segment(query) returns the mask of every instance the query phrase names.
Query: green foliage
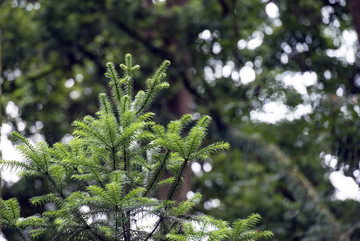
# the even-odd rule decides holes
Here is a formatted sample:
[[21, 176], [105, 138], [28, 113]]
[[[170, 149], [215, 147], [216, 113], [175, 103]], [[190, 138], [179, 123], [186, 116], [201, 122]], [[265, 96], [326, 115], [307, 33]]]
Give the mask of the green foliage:
[[171, 240], [176, 241], [197, 240], [201, 240], [205, 238], [207, 239], [205, 240], [218, 241], [222, 240], [227, 241], [235, 241], [266, 240], [271, 239], [274, 235], [268, 231], [264, 231], [252, 230], [258, 223], [261, 218], [259, 214], [253, 214], [246, 219], [240, 219], [235, 221], [231, 228], [227, 222], [221, 220], [217, 220], [209, 216], [205, 216], [197, 217], [196, 220], [197, 223], [187, 223], [183, 225], [184, 234], [169, 234], [167, 237]]
[[[183, 131], [192, 121], [191, 115], [185, 115], [180, 119], [169, 123], [166, 128], [153, 120], [155, 115], [147, 110], [160, 90], [169, 86], [164, 80], [166, 68], [171, 64], [166, 60], [150, 79], [146, 80], [146, 91], [140, 91], [134, 96], [132, 86], [134, 72], [140, 67], [132, 65], [131, 55], [125, 56], [125, 64], [120, 66], [124, 72], [124, 77], [120, 78], [113, 64], [107, 64], [107, 76], [110, 80], [112, 94], [110, 98], [105, 94], [99, 94], [100, 107], [95, 117], [87, 116], [83, 119], [75, 121], [74, 138], [68, 144], [56, 143], [51, 147], [45, 142], [33, 144], [17, 132], [12, 132], [12, 138], [23, 143], [17, 147], [27, 161], [2, 161], [0, 164], [21, 170], [24, 177], [39, 176], [48, 180], [52, 187], [51, 192], [30, 199], [31, 204], [35, 206], [50, 204], [55, 205], [53, 209], [48, 208], [39, 216], [31, 216], [25, 219], [20, 217], [20, 206], [15, 198], [2, 201], [2, 222], [5, 228], [18, 232], [20, 238], [26, 240], [46, 235], [54, 240], [199, 240], [206, 238], [210, 240], [257, 240], [272, 238], [271, 232], [252, 231], [259, 220], [259, 215], [253, 215], [246, 219], [236, 221], [231, 229], [227, 222], [204, 216], [191, 216], [190, 211], [201, 198], [201, 194], [195, 194], [193, 198], [180, 203], [174, 202], [174, 195], [181, 186], [183, 174], [190, 162], [199, 159], [204, 159], [215, 153], [229, 148], [229, 144], [225, 142], [215, 143], [202, 148], [201, 146], [211, 119], [207, 116], [200, 118], [186, 135]], [[157, 200], [156, 195], [162, 185], [170, 186], [166, 200]], [[148, 224], [148, 230], [136, 224], [147, 216], [154, 218], [154, 224]], [[171, 172], [174, 176], [164, 180], [161, 175], [166, 171]], [[30, 238], [24, 231], [30, 229]]]
[[[322, 210], [312, 203], [298, 180], [290, 186], [291, 172], [262, 146], [250, 144], [246, 150], [233, 143], [240, 139], [234, 133], [240, 132], [246, 136], [242, 140], [255, 136], [271, 145], [278, 146], [288, 158], [286, 166], [303, 174], [320, 198], [322, 207], [330, 206], [337, 220], [344, 228], [338, 233], [353, 234], [351, 240], [360, 240], [357, 216], [359, 202], [334, 200], [335, 189], [327, 178], [334, 169], [339, 169], [358, 181], [360, 125], [359, 66], [359, 55], [355, 54], [354, 63], [339, 55], [347, 45], [347, 57], [358, 52], [359, 46], [348, 46], [353, 27], [349, 4], [357, 0], [323, 1], [250, 0], [234, 1], [227, 0], [81, 1], [65, 0], [61, 1], [29, 0], [3, 0], [0, 9], [3, 48], [2, 103], [14, 102], [19, 109], [19, 116], [4, 115], [4, 121], [15, 129], [26, 120], [26, 128], [20, 132], [27, 137], [32, 135], [37, 121], [44, 123], [41, 133], [50, 145], [71, 131], [70, 123], [81, 116], [95, 113], [97, 109], [97, 93], [105, 91], [104, 62], [120, 62], [125, 53], [131, 51], [141, 63], [143, 72], [130, 71], [116, 81], [124, 86], [123, 92], [116, 93], [118, 101], [130, 90], [126, 76], [133, 74], [132, 78], [145, 79], [155, 65], [159, 65], [164, 58], [169, 59], [175, 67], [167, 71], [172, 87], [162, 100], [153, 104], [152, 111], [160, 114], [160, 123], [167, 123], [176, 108], [168, 102], [179, 103], [174, 97], [182, 87], [191, 93], [193, 111], [204, 115], [210, 113], [214, 123], [210, 127], [209, 136], [211, 140], [231, 140], [232, 151], [200, 163], [211, 163], [213, 171], [200, 177], [204, 202], [216, 198], [220, 200], [220, 207], [207, 210], [198, 204], [200, 211], [231, 221], [258, 211], [266, 223], [271, 223], [271, 228], [278, 240], [321, 240], [323, 235], [331, 232], [308, 232], [314, 228], [326, 228], [316, 210]], [[85, 153], [77, 155], [83, 150], [73, 142], [73, 148], [65, 159], [68, 167], [74, 168], [80, 164], [87, 165], [87, 173], [71, 175], [78, 182], [104, 180], [105, 176], [98, 176], [93, 163], [104, 157], [100, 152], [88, 159]], [[170, 153], [159, 162], [148, 163], [142, 155], [135, 155], [133, 161], [151, 171], [153, 175], [146, 177], [155, 181], [154, 186], [171, 185], [175, 178], [159, 182], [150, 178], [163, 170], [162, 164], [175, 172], [181, 164], [181, 156]], [[291, 119], [278, 121], [253, 119], [254, 114], [262, 114], [272, 102], [284, 104]], [[28, 180], [3, 187], [3, 197], [10, 198], [16, 192], [23, 207], [35, 184]], [[255, 81], [248, 83], [239, 73], [245, 65], [255, 70]], [[329, 167], [323, 157], [329, 155], [338, 160], [337, 165]], [[144, 147], [149, 155], [162, 155], [160, 149]], [[133, 91], [144, 88], [145, 82], [134, 82]], [[305, 84], [301, 94], [293, 87], [295, 82]], [[302, 116], [296, 115], [304, 107], [313, 111]], [[278, 16], [269, 16], [266, 9], [271, 6]], [[139, 91], [135, 100], [143, 99], [146, 91]], [[317, 77], [315, 83], [304, 77], [310, 74]], [[74, 79], [72, 87], [64, 85], [68, 79]], [[24, 207], [22, 211], [35, 213], [39, 211]], [[151, 125], [151, 131], [166, 132], [155, 127]], [[123, 104], [131, 103], [129, 97], [124, 97]], [[329, 237], [324, 240], [340, 240], [335, 236]], [[121, 104], [116, 104], [113, 109], [117, 111]], [[284, 78], [297, 77], [288, 82]], [[200, 187], [196, 186], [192, 189], [198, 191]], [[254, 47], [253, 42], [262, 44]], [[137, 109], [141, 106], [133, 102]]]

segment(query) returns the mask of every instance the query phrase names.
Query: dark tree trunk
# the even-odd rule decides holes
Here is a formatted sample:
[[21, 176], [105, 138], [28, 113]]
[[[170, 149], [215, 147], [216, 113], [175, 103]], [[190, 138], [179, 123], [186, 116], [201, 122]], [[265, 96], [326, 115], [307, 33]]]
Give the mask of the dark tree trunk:
[[350, 12], [352, 16], [353, 21], [353, 25], [356, 32], [357, 32], [359, 44], [360, 42], [360, 1], [358, 0], [349, 0], [349, 6]]

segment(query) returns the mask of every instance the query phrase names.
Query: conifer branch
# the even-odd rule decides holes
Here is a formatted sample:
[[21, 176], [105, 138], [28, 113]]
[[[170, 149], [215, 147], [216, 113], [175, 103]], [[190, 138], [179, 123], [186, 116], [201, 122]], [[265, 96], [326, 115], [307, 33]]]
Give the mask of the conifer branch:
[[190, 160], [186, 159], [183, 162], [182, 166], [181, 164], [180, 172], [177, 176], [175, 181], [169, 191], [167, 198], [167, 200], [172, 200], [174, 194], [177, 189], [181, 184], [182, 177], [187, 167], [187, 165], [189, 161]]
[[115, 152], [115, 148], [113, 148], [115, 147], [111, 148], [112, 158], [113, 165], [113, 169], [114, 171], [117, 170], [116, 165], [116, 163], [115, 154], [116, 156]]
[[125, 72], [125, 88], [126, 92], [130, 99], [132, 98], [133, 94], [132, 80], [133, 72], [139, 69], [141, 67], [138, 65], [133, 66], [132, 63], [132, 57], [130, 54], [126, 54], [125, 59], [125, 64], [126, 65], [122, 64], [120, 66]]
[[47, 171], [45, 174], [45, 175], [48, 179], [50, 182], [54, 187], [58, 193], [61, 197], [63, 199], [67, 198], [66, 197], [66, 196], [60, 188], [59, 190], [59, 188], [56, 184], [56, 183]]
[[110, 79], [110, 84], [113, 88], [113, 96], [115, 100], [118, 104], [120, 102], [121, 98], [123, 95], [122, 91], [120, 87], [121, 82], [119, 76], [118, 72], [117, 72], [113, 63], [109, 62], [106, 64], [107, 70], [106, 74], [104, 75]]
[[160, 218], [153, 229], [144, 240], [145, 241], [149, 240], [151, 237], [152, 239], [152, 237], [159, 226], [163, 221], [164, 220], [164, 216], [162, 215], [161, 214]]
[[170, 63], [170, 61], [164, 61], [156, 72], [152, 78], [147, 81], [148, 88], [145, 93], [144, 99], [141, 104], [140, 108], [137, 110], [136, 115], [140, 114], [151, 102], [155, 95], [158, 90], [168, 87], [168, 85], [165, 85], [160, 83], [161, 79], [165, 77], [165, 72], [168, 67], [169, 67]]
[[85, 226], [85, 230], [91, 231], [90, 232], [91, 236], [93, 236], [95, 238], [100, 241], [107, 241], [107, 240], [98, 234], [98, 233], [94, 231], [92, 227], [87, 224], [87, 223], [78, 211], [75, 211], [76, 216], [80, 219], [81, 223]]
[[152, 177], [152, 181], [151, 179], [150, 183], [147, 188], [143, 195], [143, 197], [146, 197], [158, 179], [161, 178], [161, 172], [165, 169], [166, 165], [166, 162], [169, 156], [170, 152], [168, 151], [167, 151], [162, 161], [161, 162], [160, 166], [156, 171], [155, 173], [151, 175]]
[[119, 227], [118, 222], [119, 222], [118, 217], [119, 219], [118, 214], [119, 216], [118, 212], [118, 208], [116, 205], [115, 212], [115, 229], [114, 240], [117, 240], [118, 235], [119, 231]]
[[[75, 126], [84, 130], [90, 133], [103, 143], [107, 148], [111, 149], [111, 147], [106, 141], [104, 137], [102, 136], [97, 132], [88, 126], [84, 123], [77, 121], [75, 121], [74, 124]], [[77, 134], [86, 134], [78, 130], [73, 133]]]
[[[130, 182], [125, 184], [125, 189], [124, 196], [125, 196], [129, 193], [131, 186], [131, 177], [130, 164], [129, 160], [127, 156], [127, 151], [125, 145], [123, 148], [124, 166], [124, 170], [126, 174], [126, 177], [130, 180], [128, 181]], [[123, 224], [124, 236], [124, 240], [127, 241], [131, 241], [130, 224], [130, 211], [125, 211], [124, 214]]]
[[[183, 164], [182, 164], [180, 173], [179, 174], [176, 178], [176, 180], [173, 185], [170, 189], [167, 198], [167, 200], [171, 200], [172, 199], [175, 192], [179, 184], [180, 184], [183, 173], [185, 170], [187, 166], [188, 160], [184, 160]], [[146, 241], [150, 239], [159, 226], [164, 220], [164, 216], [162, 215], [156, 224], [154, 228], [147, 237], [144, 241]]]

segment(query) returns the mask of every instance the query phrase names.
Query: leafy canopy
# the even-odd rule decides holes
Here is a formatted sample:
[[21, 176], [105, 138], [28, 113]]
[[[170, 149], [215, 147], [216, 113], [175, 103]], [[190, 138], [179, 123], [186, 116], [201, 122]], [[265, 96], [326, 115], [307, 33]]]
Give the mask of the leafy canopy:
[[[104, 94], [99, 95], [100, 108], [95, 117], [89, 116], [74, 122], [74, 137], [68, 144], [56, 143], [51, 147], [45, 142], [34, 144], [17, 132], [11, 133], [14, 139], [23, 142], [18, 148], [27, 161], [1, 161], [4, 166], [20, 169], [23, 177], [37, 176], [46, 178], [52, 186], [51, 192], [29, 199], [32, 205], [37, 206], [52, 203], [56, 208], [47, 208], [40, 216], [20, 217], [20, 207], [18, 201], [14, 198], [2, 202], [2, 222], [5, 228], [13, 229], [23, 241], [48, 235], [53, 240], [227, 240], [256, 240], [272, 238], [272, 233], [267, 231], [261, 232], [251, 230], [259, 222], [260, 216], [255, 214], [246, 219], [237, 220], [232, 227], [226, 222], [206, 216], [191, 216], [190, 209], [201, 200], [201, 194], [196, 194], [188, 200], [178, 203], [174, 200], [176, 192], [181, 186], [184, 172], [190, 162], [197, 159], [205, 159], [218, 152], [230, 148], [227, 142], [219, 142], [201, 148], [211, 118], [207, 116], [202, 117], [192, 126], [187, 135], [183, 133], [184, 128], [192, 122], [192, 118], [189, 114], [169, 123], [166, 127], [155, 123], [154, 118], [155, 114], [147, 111], [158, 92], [170, 86], [164, 80], [170, 61], [164, 61], [151, 77], [146, 80], [146, 89], [135, 94], [133, 88], [133, 73], [140, 68], [133, 65], [131, 55], [127, 54], [125, 58], [125, 64], [120, 65], [125, 75], [121, 77], [112, 63], [108, 63], [106, 75], [110, 80], [111, 96]], [[169, 186], [166, 200], [160, 200], [154, 197], [163, 185]], [[166, 171], [172, 173], [172, 177], [164, 179], [162, 175]], [[24, 230], [30, 230], [30, 236]]]

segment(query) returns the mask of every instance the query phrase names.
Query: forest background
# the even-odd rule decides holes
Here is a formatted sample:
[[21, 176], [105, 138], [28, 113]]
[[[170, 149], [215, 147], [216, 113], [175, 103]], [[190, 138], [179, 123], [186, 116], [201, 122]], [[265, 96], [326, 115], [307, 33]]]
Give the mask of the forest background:
[[[259, 0], [195, 0], [75, 1], [65, 0], [60, 2], [50, 1], [2, 0], [0, 4], [0, 50], [1, 116], [2, 123], [1, 136], [2, 158], [7, 159], [7, 137], [12, 130], [17, 130], [34, 141], [45, 140], [50, 143], [71, 140], [71, 122], [87, 114], [94, 114], [97, 104], [97, 94], [108, 90], [104, 74], [106, 62], [121, 63], [126, 53], [131, 53], [135, 61], [141, 65], [144, 76], [134, 76], [141, 80], [165, 59], [173, 62], [167, 77], [172, 87], [154, 106], [163, 123], [190, 112], [194, 119], [208, 113], [214, 120], [208, 134], [209, 142], [226, 139], [232, 146], [231, 151], [219, 155], [214, 159], [192, 164], [180, 197], [184, 199], [195, 191], [203, 193], [203, 202], [197, 206], [196, 211], [231, 221], [255, 212], [263, 217], [263, 228], [274, 232], [275, 240], [360, 240], [358, 184], [360, 180], [359, 162], [360, 112], [359, 100], [360, 80], [360, 57], [358, 36], [360, 32], [360, 1], [330, 0], [275, 1]], [[2, 196], [5, 200], [16, 195], [23, 206], [24, 217], [40, 211], [28, 204], [28, 198], [42, 192], [48, 188], [41, 179], [12, 182], [3, 173]], [[336, 186], [339, 180], [347, 180], [347, 187], [353, 186], [353, 196], [341, 196]], [[4, 234], [11, 241], [11, 234]]]

